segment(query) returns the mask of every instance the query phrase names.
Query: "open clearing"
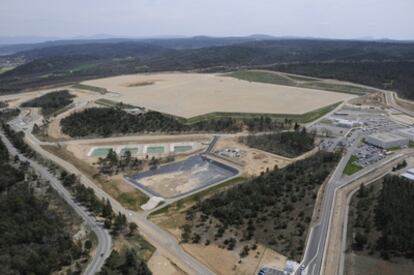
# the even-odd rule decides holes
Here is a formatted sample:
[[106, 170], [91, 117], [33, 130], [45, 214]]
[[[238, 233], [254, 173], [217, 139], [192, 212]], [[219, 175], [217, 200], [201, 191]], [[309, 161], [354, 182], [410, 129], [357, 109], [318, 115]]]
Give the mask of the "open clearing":
[[239, 165], [244, 175], [251, 176], [258, 176], [262, 172], [264, 172], [268, 169], [272, 170], [276, 165], [278, 168], [282, 168], [291, 163], [294, 160], [284, 157], [275, 155], [270, 153], [255, 149], [249, 147], [239, 142], [238, 141], [238, 137], [222, 137], [217, 143], [213, 151], [217, 154], [222, 151], [228, 148], [234, 148], [240, 150], [240, 157], [231, 159], [224, 157], [225, 159], [229, 159], [234, 163]]
[[[291, 87], [272, 84], [251, 82], [214, 74], [180, 73], [160, 73], [156, 74], [141, 74], [120, 76], [87, 81], [82, 84], [108, 89], [112, 92], [110, 98], [117, 101], [132, 104], [165, 113], [187, 118], [215, 112], [238, 113], [298, 114], [302, 114], [355, 97], [354, 95], [295, 87]], [[130, 85], [134, 83], [153, 83], [148, 85]]]
[[[257, 274], [261, 266], [273, 266], [282, 269], [285, 267], [287, 258], [273, 250], [257, 243], [257, 250], [251, 250], [248, 256], [241, 259], [239, 255], [242, 245], [238, 244], [235, 249], [231, 251], [224, 248], [220, 248], [217, 244], [203, 245], [205, 244], [192, 244], [186, 243], [182, 245], [183, 249], [204, 264], [216, 274], [226, 274], [237, 275], [242, 274], [244, 275]], [[172, 234], [178, 240], [180, 239], [181, 231], [179, 227], [185, 223], [185, 216], [183, 212], [176, 213], [158, 216], [152, 218], [152, 221]]]

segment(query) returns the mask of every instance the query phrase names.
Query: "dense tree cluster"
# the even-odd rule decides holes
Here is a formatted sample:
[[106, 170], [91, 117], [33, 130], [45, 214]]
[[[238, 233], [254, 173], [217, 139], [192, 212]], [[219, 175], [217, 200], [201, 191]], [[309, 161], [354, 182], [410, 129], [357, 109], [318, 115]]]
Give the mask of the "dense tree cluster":
[[139, 159], [136, 157], [132, 157], [131, 153], [128, 149], [123, 153], [118, 155], [114, 150], [110, 149], [106, 157], [102, 158], [100, 157], [97, 162], [99, 172], [106, 175], [110, 175], [117, 174], [121, 171], [125, 172], [129, 172], [133, 171], [134, 173], [143, 169], [145, 164], [148, 164], [151, 170], [157, 169], [160, 164], [164, 164], [167, 163], [172, 162], [176, 159], [172, 154], [164, 158], [157, 158], [153, 155], [150, 159], [148, 154], [145, 159]]
[[67, 106], [73, 102], [72, 98], [75, 97], [66, 90], [60, 90], [62, 91], [57, 91], [49, 93], [25, 102], [20, 106], [25, 107], [34, 107], [41, 108], [41, 111], [44, 116], [49, 116], [53, 114], [59, 110]]
[[403, 161], [399, 163], [391, 169], [393, 170], [391, 171], [397, 171], [402, 169], [406, 167], [407, 166], [407, 162], [408, 161], [404, 160]]
[[105, 219], [105, 227], [112, 230], [111, 233], [116, 235], [127, 228], [127, 223], [125, 215], [118, 213], [116, 216], [113, 212], [111, 204], [109, 200], [102, 200], [97, 197], [93, 189], [85, 186], [78, 181], [77, 177], [73, 174], [69, 174], [65, 171], [62, 171], [60, 178], [65, 187], [69, 189], [74, 195], [78, 202], [94, 213], [97, 216], [101, 217]]
[[305, 127], [301, 130], [297, 129], [299, 130], [288, 132], [284, 132], [261, 135], [250, 135], [246, 137], [242, 137], [241, 141], [251, 147], [287, 157], [295, 157], [304, 153], [310, 150], [314, 147], [314, 134], [308, 134]]
[[375, 224], [381, 233], [381, 235], [377, 242], [377, 248], [381, 251], [383, 256], [387, 257], [388, 255], [397, 256], [404, 256], [414, 258], [414, 185], [407, 179], [396, 176], [387, 176], [384, 180], [382, 189], [380, 193], [375, 211]]
[[[96, 195], [93, 189], [85, 186], [81, 184], [75, 174], [70, 174], [63, 170], [60, 175], [60, 179], [64, 186], [71, 191], [79, 202], [91, 211], [95, 212], [95, 215], [100, 216], [106, 219], [106, 227], [112, 229], [112, 233], [116, 234], [119, 233], [119, 229], [126, 229], [126, 219], [124, 215], [122, 215], [122, 227], [117, 222], [121, 221], [116, 219], [109, 201], [100, 200]], [[24, 132], [15, 132], [8, 124], [3, 124], [3, 130], [8, 138], [18, 150], [28, 158], [32, 158], [36, 157], [36, 152], [29, 147], [24, 141]]]
[[367, 187], [362, 185], [354, 197], [351, 204], [350, 219], [352, 225], [349, 236], [352, 240], [352, 247], [355, 251], [364, 252], [368, 252], [369, 255], [380, 256], [384, 259], [388, 260], [395, 257], [402, 257], [414, 258], [414, 186], [409, 180], [398, 176], [386, 176], [381, 183], [374, 183]]
[[[339, 158], [337, 154], [318, 152], [317, 154], [309, 158], [294, 163], [280, 170], [276, 169], [246, 182], [198, 203], [187, 212], [187, 220], [191, 221], [194, 227], [183, 228], [186, 235], [184, 241], [196, 238], [195, 234], [204, 235], [203, 230], [211, 230], [212, 226], [216, 229], [215, 240], [219, 240], [229, 232], [239, 231], [239, 235], [232, 232], [233, 236], [238, 236], [238, 242], [253, 240], [263, 243], [298, 260], [303, 250], [307, 231], [311, 218], [318, 188], [324, 181], [335, 166]], [[212, 225], [212, 219], [218, 221], [217, 225]], [[234, 245], [234, 241], [227, 240], [228, 244]]]
[[241, 131], [246, 127], [251, 130], [256, 131], [267, 131], [279, 129], [286, 124], [267, 118], [262, 117], [247, 119], [241, 119], [225, 118], [205, 120], [190, 124], [187, 124], [176, 118], [157, 112], [152, 111], [139, 115], [133, 115], [117, 108], [90, 108], [81, 112], [75, 113], [61, 120], [62, 131], [67, 134], [73, 137], [96, 136], [107, 136], [119, 134], [140, 133], [148, 133], [159, 132], [168, 133], [191, 132], [236, 132]]
[[0, 123], [2, 122], [6, 122], [12, 119], [20, 114], [20, 110], [16, 108], [12, 109], [8, 109], [0, 110]]
[[27, 157], [30, 158], [34, 157], [37, 153], [33, 150], [25, 143], [24, 138], [25, 135], [23, 131], [18, 132], [14, 131], [8, 124], [3, 123], [2, 126], [3, 129], [5, 134], [10, 141], [19, 151], [21, 153]]
[[61, 120], [62, 131], [66, 134], [76, 137], [77, 136], [81, 137], [90, 135], [107, 136], [114, 134], [140, 133], [149, 132], [179, 132], [184, 130], [185, 126], [176, 119], [170, 116], [167, 116], [157, 112], [150, 112], [140, 115], [133, 115], [116, 108], [91, 108], [81, 112], [75, 113]]
[[[31, 221], [31, 213], [27, 208], [23, 208], [23, 202], [9, 187], [14, 185], [18, 178], [20, 182], [25, 180], [25, 174], [19, 171], [26, 171], [29, 163], [23, 163], [18, 171], [5, 162], [9, 158], [7, 149], [0, 141], [0, 168], [2, 172], [0, 176], [0, 228], [6, 228], [8, 220], [2, 217], [10, 214], [3, 211], [2, 201], [3, 197], [2, 192], [7, 193], [7, 203], [17, 208], [7, 207], [9, 211], [16, 215], [16, 220], [20, 213], [19, 226], [32, 228], [32, 232], [28, 230], [20, 230], [16, 227], [12, 227], [13, 233], [4, 236], [13, 238], [14, 233], [17, 237], [11, 241], [16, 241], [21, 236], [26, 240], [33, 238], [31, 246], [20, 254], [13, 250], [14, 254], [8, 257], [0, 257], [0, 265], [1, 271], [4, 263], [6, 274], [15, 274], [15, 265], [20, 266], [16, 273], [25, 274], [49, 274], [60, 267], [70, 264], [83, 254], [88, 252], [93, 244], [88, 239], [84, 245], [86, 251], [82, 252], [82, 247], [74, 244], [56, 213], [48, 209], [48, 204], [40, 200], [38, 208], [33, 193], [33, 188], [26, 186], [23, 192], [21, 186], [15, 189], [16, 192], [22, 192], [22, 195], [32, 195], [29, 199], [31, 210], [39, 215], [33, 218], [37, 221]], [[99, 199], [92, 188], [82, 185], [76, 176], [49, 163], [49, 168], [57, 174], [63, 185], [72, 193], [76, 200], [95, 215], [104, 219], [104, 226], [115, 236], [121, 234], [132, 237], [138, 230], [138, 226], [134, 223], [127, 223], [126, 216], [120, 213], [115, 214], [109, 200]], [[126, 254], [126, 261], [115, 266], [115, 269], [107, 268], [105, 274], [150, 274], [144, 260], [136, 260], [136, 253], [129, 250]], [[22, 132], [17, 133], [4, 123], [3, 128], [14, 145], [19, 151], [24, 151], [30, 158], [36, 155], [24, 142]], [[37, 247], [35, 241], [44, 242], [48, 249]], [[3, 250], [2, 244], [7, 245], [0, 233], [0, 254]], [[41, 220], [43, 214], [50, 220], [47, 221]], [[44, 222], [48, 225], [46, 229], [41, 227]], [[8, 267], [7, 261], [11, 261], [12, 268]], [[44, 254], [37, 256], [37, 249]], [[44, 238], [41, 233], [50, 234]], [[43, 259], [54, 258], [49, 262]], [[31, 254], [30, 249], [36, 249]], [[35, 265], [32, 261], [39, 261]], [[18, 211], [24, 211], [24, 215]], [[19, 158], [15, 158], [16, 163]], [[63, 232], [61, 236], [57, 234]], [[20, 243], [20, 248], [24, 249]], [[55, 253], [60, 253], [57, 257]], [[24, 259], [28, 263], [23, 263]]]
[[27, 169], [24, 164], [17, 168], [18, 163], [9, 163], [7, 150], [0, 140], [0, 228], [2, 228], [0, 236], [0, 269], [2, 274], [50, 274], [54, 271], [60, 270], [62, 266], [67, 266], [80, 257], [82, 253], [82, 249], [73, 242], [68, 230], [61, 216], [54, 210], [50, 209], [47, 201], [35, 194], [33, 186], [37, 185], [36, 180], [26, 181], [25, 176]]
[[[110, 149], [110, 150], [105, 158], [99, 158], [98, 160], [98, 164], [100, 173], [107, 174], [112, 174], [118, 170], [118, 165], [121, 166], [121, 162], [118, 158], [117, 154], [114, 150]], [[131, 160], [131, 155], [129, 151], [127, 151], [125, 155], [125, 162], [124, 160], [125, 165], [129, 164]]]

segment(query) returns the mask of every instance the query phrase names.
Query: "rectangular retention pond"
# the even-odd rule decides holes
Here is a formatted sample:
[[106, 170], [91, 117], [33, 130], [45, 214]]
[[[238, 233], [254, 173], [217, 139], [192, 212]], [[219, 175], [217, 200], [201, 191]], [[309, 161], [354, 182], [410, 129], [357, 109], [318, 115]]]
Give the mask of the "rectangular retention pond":
[[128, 180], [140, 188], [141, 188], [154, 195], [166, 198], [171, 198], [179, 196], [225, 180], [237, 175], [239, 173], [236, 169], [199, 155], [196, 155], [185, 160], [162, 166], [157, 169], [143, 172], [126, 178]]
[[95, 148], [90, 154], [91, 157], [106, 157], [112, 148]]

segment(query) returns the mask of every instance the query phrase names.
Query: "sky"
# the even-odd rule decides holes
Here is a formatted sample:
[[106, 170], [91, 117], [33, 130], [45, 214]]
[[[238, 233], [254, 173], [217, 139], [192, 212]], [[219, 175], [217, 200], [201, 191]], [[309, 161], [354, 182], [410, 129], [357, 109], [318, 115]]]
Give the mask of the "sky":
[[177, 35], [190, 36], [198, 35], [221, 36], [241, 36], [253, 34], [265, 34], [277, 36], [298, 36], [332, 38], [366, 38], [414, 39], [414, 0], [117, 0], [0, 0], [0, 36], [37, 36], [65, 38], [101, 34], [136, 37], [173, 36]]

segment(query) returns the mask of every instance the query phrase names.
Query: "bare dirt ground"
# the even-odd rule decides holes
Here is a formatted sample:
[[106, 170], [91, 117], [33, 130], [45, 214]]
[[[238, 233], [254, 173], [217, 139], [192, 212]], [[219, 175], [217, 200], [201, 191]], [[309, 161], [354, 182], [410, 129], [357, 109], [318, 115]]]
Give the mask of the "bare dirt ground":
[[399, 98], [397, 94], [396, 93], [396, 98], [395, 96], [396, 102], [397, 104], [410, 111], [414, 111], [414, 103], [411, 101]]
[[[102, 96], [115, 101], [120, 101], [187, 118], [213, 112], [273, 113], [294, 114], [302, 114], [341, 101], [347, 100], [355, 97], [354, 95], [293, 87], [270, 84], [250, 82], [213, 74], [179, 73], [160, 73], [156, 74], [145, 74], [127, 75], [86, 81], [82, 84], [105, 88], [119, 95], [106, 95]], [[130, 85], [135, 83], [154, 83], [151, 85]]]
[[386, 101], [385, 96], [386, 95], [382, 92], [379, 92], [375, 93], [369, 94], [350, 100], [350, 102], [349, 103], [357, 105], [370, 105], [385, 106]]
[[106, 138], [86, 139], [82, 139], [67, 141], [63, 144], [91, 145], [96, 146], [115, 145], [124, 145], [138, 143], [162, 143], [185, 142], [199, 142], [203, 144], [208, 145], [212, 139], [212, 135], [204, 134], [192, 134], [188, 135], [133, 135], [129, 136]]
[[359, 255], [352, 252], [347, 255], [346, 265], [347, 267], [344, 273], [346, 275], [384, 275], [407, 274], [413, 274], [414, 265], [413, 261], [409, 260], [403, 260], [401, 259], [396, 262], [391, 262], [364, 255]]
[[[287, 259], [286, 257], [272, 250], [259, 244], [256, 250], [251, 250], [248, 256], [240, 260], [239, 249], [231, 251], [221, 248], [216, 244], [213, 243], [207, 246], [203, 244], [182, 244], [183, 249], [203, 263], [210, 269], [217, 274], [230, 274], [234, 275], [243, 274], [249, 275], [253, 274], [257, 274], [258, 270], [264, 265], [282, 268], [284, 267]], [[180, 228], [185, 222], [184, 214], [180, 213], [176, 213], [168, 216], [158, 216], [153, 218], [152, 221], [165, 229], [175, 236], [179, 241], [181, 232]]]
[[148, 266], [152, 273], [156, 275], [158, 274], [167, 275], [183, 275], [187, 274], [180, 269], [167, 258], [160, 254], [156, 252], [154, 254], [148, 262]]
[[258, 274], [259, 271], [262, 266], [265, 266], [270, 267], [268, 266], [279, 268], [277, 269], [283, 270], [286, 264], [287, 258], [271, 249], [266, 248], [256, 271], [254, 274]]
[[[277, 266], [284, 267], [284, 262], [286, 258], [276, 252], [259, 245], [255, 251], [250, 251], [249, 255], [240, 261], [239, 263], [240, 257], [237, 250], [229, 251], [226, 249], [222, 249], [215, 244], [211, 244], [207, 246], [203, 245], [187, 244], [183, 245], [184, 250], [202, 262], [217, 274], [247, 275], [256, 274], [255, 272], [264, 264], [269, 264], [273, 266]], [[262, 261], [262, 256], [267, 250], [265, 261]]]
[[165, 197], [171, 197], [180, 194], [188, 192], [196, 188], [200, 184], [200, 180], [196, 177], [192, 177], [192, 171], [180, 171], [171, 173], [154, 176], [141, 179], [139, 182], [143, 185], [150, 188], [159, 194]]
[[220, 151], [227, 148], [237, 149], [241, 149], [241, 156], [238, 158], [229, 158], [230, 160], [240, 164], [242, 168], [242, 173], [248, 175], [260, 175], [261, 172], [265, 172], [267, 168], [268, 169], [272, 170], [276, 165], [280, 168], [284, 167], [292, 162], [292, 159], [276, 155], [259, 150], [251, 148], [239, 142], [238, 141], [238, 137], [222, 137], [217, 143], [214, 149], [215, 154]]

